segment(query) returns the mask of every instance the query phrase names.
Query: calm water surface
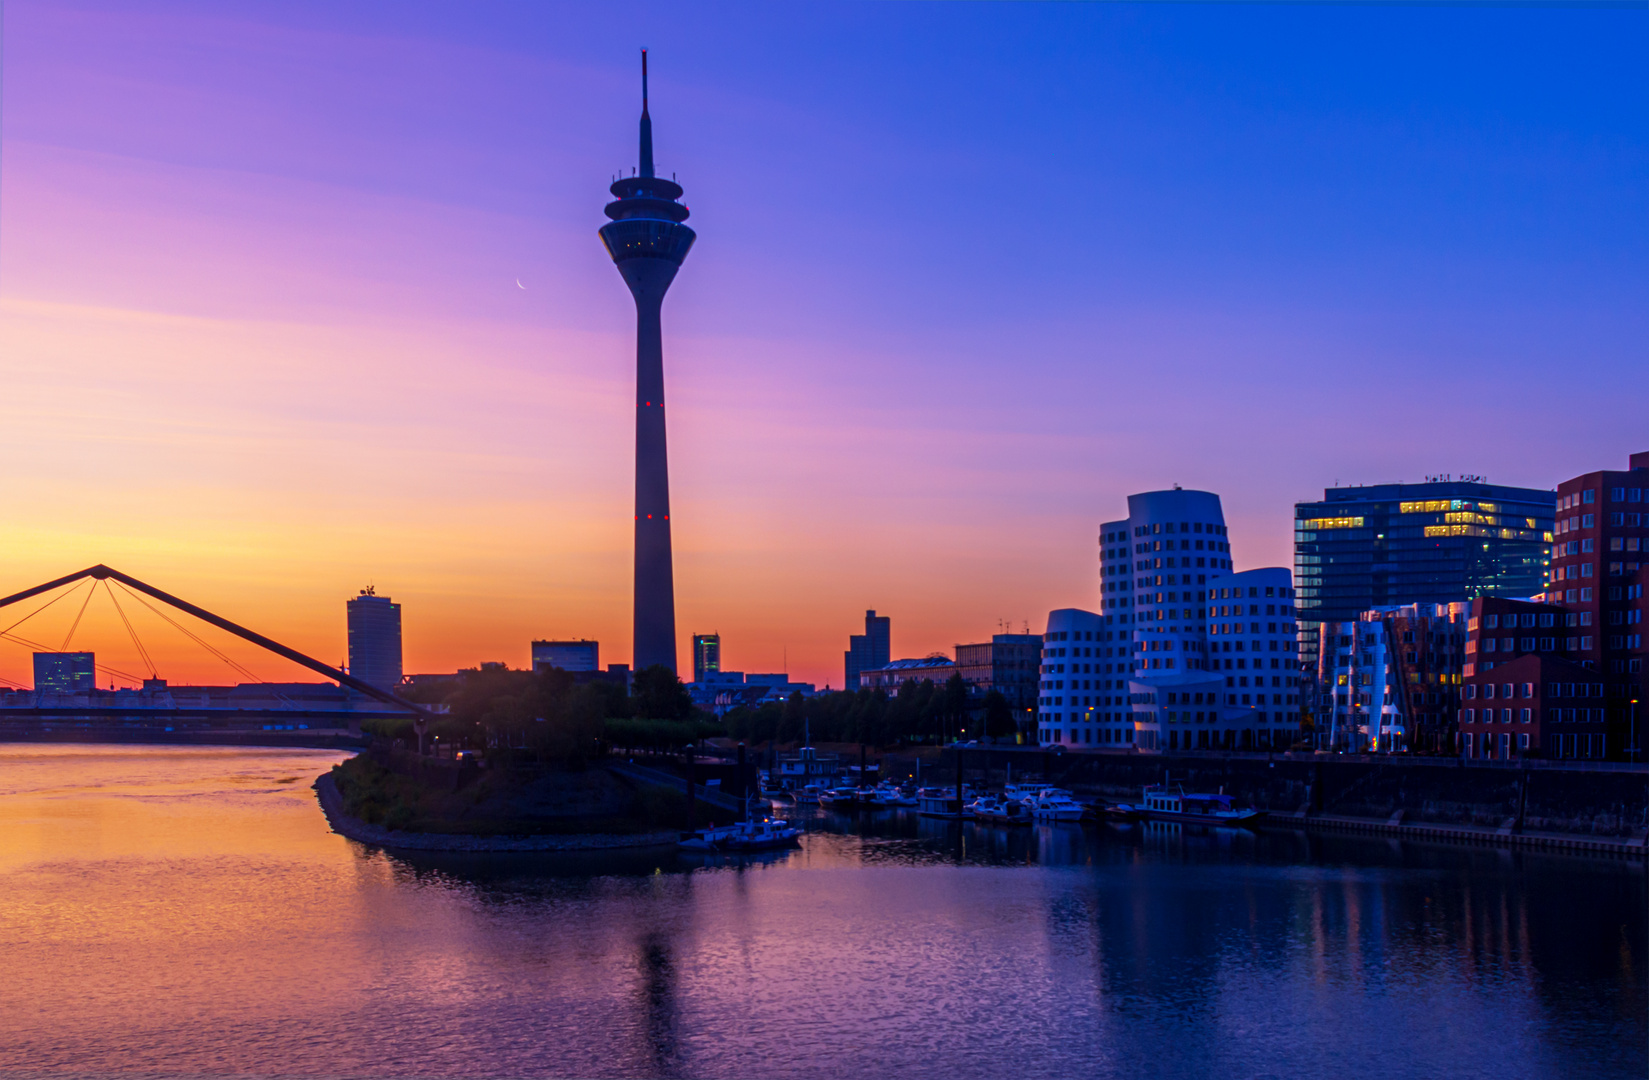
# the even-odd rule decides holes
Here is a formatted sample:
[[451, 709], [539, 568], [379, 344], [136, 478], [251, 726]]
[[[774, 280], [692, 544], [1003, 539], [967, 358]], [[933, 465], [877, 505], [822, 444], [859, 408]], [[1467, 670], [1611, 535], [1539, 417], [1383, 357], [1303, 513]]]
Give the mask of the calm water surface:
[[0, 745], [0, 1072], [620, 1076], [1136, 1077], [1232, 1080], [1249, 1077], [1643, 1077], [1647, 1074], [1645, 870], [1618, 862], [1300, 836], [1052, 826], [1009, 833], [887, 814], [863, 823], [819, 813], [801, 851], [723, 865], [658, 853], [601, 858], [396, 856], [330, 834], [308, 785], [341, 755], [316, 751]]

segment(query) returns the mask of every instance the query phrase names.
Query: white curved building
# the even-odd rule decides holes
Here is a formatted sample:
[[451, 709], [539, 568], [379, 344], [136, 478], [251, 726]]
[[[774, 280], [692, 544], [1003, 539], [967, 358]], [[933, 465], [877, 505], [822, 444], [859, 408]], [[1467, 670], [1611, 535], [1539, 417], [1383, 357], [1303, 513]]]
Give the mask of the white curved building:
[[1101, 613], [1064, 609], [1050, 613], [1039, 701], [1039, 740], [1045, 744], [1155, 750], [1216, 747], [1257, 748], [1291, 744], [1299, 722], [1299, 680], [1291, 571], [1282, 567], [1235, 573], [1218, 495], [1177, 489], [1129, 496], [1129, 518], [1101, 526]]

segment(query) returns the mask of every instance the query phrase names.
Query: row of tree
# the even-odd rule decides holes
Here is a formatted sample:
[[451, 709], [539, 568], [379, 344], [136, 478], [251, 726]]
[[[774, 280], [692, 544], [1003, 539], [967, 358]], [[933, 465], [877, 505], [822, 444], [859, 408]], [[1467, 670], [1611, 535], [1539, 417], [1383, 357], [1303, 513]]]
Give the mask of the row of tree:
[[905, 682], [892, 697], [882, 690], [865, 689], [825, 694], [806, 699], [797, 692], [784, 704], [772, 703], [729, 711], [724, 720], [729, 736], [751, 743], [798, 743], [805, 737], [817, 742], [859, 742], [879, 746], [976, 738], [982, 736], [1013, 736], [1017, 721], [1007, 699], [994, 689], [978, 700], [958, 674], [941, 685], [926, 680]]
[[[635, 674], [629, 688], [600, 680], [577, 685], [572, 675], [558, 669], [535, 671], [492, 669], [471, 672], [448, 686], [405, 689], [404, 695], [418, 703], [446, 705], [447, 713], [430, 724], [426, 734], [460, 746], [521, 750], [543, 760], [580, 761], [609, 747], [666, 750], [722, 734], [750, 743], [853, 742], [884, 746], [1014, 734], [1016, 717], [1005, 698], [995, 690], [976, 700], [958, 674], [940, 686], [928, 681], [904, 683], [892, 697], [880, 689], [830, 693], [809, 698], [794, 693], [787, 702], [734, 709], [721, 721], [696, 707], [676, 674], [663, 667], [651, 667]], [[411, 720], [375, 720], [370, 726], [380, 734], [416, 741]]]

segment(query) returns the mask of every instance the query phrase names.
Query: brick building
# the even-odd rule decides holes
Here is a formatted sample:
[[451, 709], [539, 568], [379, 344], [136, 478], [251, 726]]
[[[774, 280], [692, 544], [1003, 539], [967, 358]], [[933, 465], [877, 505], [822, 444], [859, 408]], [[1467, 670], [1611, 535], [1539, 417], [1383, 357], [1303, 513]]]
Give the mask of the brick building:
[[1558, 485], [1557, 515], [1545, 601], [1562, 606], [1566, 614], [1563, 641], [1568, 657], [1593, 672], [1596, 683], [1602, 686], [1606, 752], [1594, 756], [1641, 761], [1644, 737], [1635, 715], [1644, 690], [1643, 604], [1642, 587], [1649, 562], [1649, 451], [1631, 455], [1627, 471], [1593, 471]]
[[1595, 670], [1558, 656], [1530, 652], [1466, 678], [1459, 723], [1462, 757], [1504, 761], [1524, 756], [1581, 759], [1600, 759], [1610, 755], [1609, 699], [1605, 696], [1605, 684]]

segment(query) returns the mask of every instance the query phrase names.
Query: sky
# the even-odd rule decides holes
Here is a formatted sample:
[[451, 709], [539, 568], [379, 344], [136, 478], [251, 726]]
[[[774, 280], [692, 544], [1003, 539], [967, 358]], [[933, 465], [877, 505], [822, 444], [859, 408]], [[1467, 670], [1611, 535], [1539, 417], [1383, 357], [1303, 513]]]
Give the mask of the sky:
[[[638, 48], [648, 47], [658, 168], [679, 178], [699, 238], [664, 307], [680, 657], [692, 632], [721, 632], [725, 667], [841, 685], [842, 650], [870, 607], [892, 618], [894, 655], [917, 656], [1041, 623], [1051, 608], [1097, 606], [1097, 533], [1132, 493], [1180, 484], [1221, 495], [1238, 569], [1291, 564], [1292, 505], [1332, 486], [1479, 473], [1493, 482], [1545, 488], [1649, 448], [1649, 203], [1648, 9], [1616, 6], [946, 4], [44, 3], [5, 3], [0, 111], [0, 594], [103, 562], [333, 663], [345, 655], [344, 600], [369, 584], [403, 604], [406, 670], [438, 672], [496, 659], [524, 667], [532, 638], [596, 637], [605, 663], [629, 660], [634, 308], [596, 235], [611, 179], [637, 164]], [[164, 678], [221, 682], [239, 677], [147, 612], [128, 613]], [[145, 665], [101, 592], [72, 639], [128, 673]], [[60, 646], [79, 596], [14, 631]], [[298, 668], [211, 637], [262, 678], [299, 678]], [[0, 678], [28, 683], [28, 648], [0, 642]]]

